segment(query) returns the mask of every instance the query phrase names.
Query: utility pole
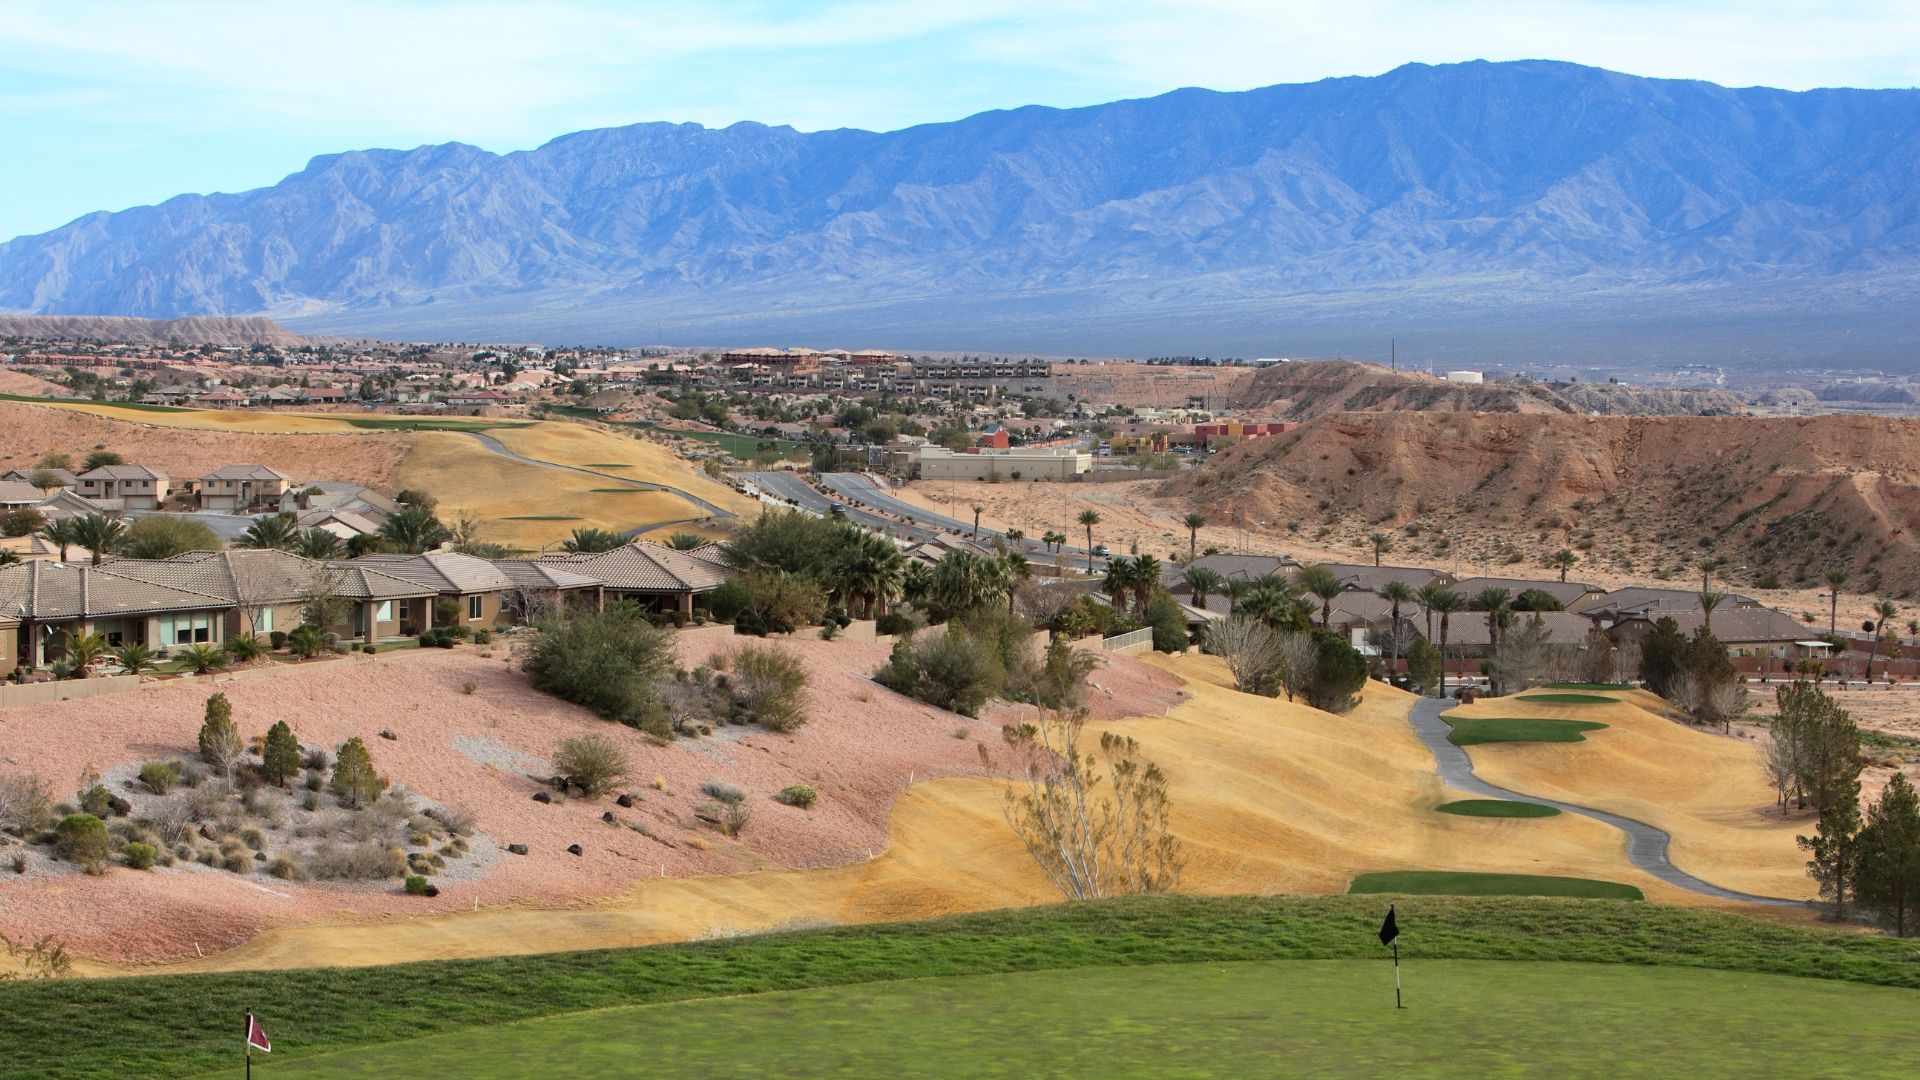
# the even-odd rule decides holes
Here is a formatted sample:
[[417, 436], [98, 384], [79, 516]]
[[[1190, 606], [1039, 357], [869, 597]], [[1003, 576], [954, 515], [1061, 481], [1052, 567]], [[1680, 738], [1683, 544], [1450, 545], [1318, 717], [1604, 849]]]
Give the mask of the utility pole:
[[1397, 338], [1390, 340], [1390, 353], [1392, 369], [1397, 372]]

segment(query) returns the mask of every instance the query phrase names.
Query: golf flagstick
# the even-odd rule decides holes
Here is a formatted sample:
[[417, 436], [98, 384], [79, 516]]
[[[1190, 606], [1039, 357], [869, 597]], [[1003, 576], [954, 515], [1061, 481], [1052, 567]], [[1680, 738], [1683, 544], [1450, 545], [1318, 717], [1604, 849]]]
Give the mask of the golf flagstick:
[[1398, 961], [1397, 938], [1399, 934], [1395, 906], [1391, 905], [1377, 935], [1381, 943], [1391, 947], [1392, 951], [1395, 980], [1396, 1009], [1403, 1009], [1400, 967]]

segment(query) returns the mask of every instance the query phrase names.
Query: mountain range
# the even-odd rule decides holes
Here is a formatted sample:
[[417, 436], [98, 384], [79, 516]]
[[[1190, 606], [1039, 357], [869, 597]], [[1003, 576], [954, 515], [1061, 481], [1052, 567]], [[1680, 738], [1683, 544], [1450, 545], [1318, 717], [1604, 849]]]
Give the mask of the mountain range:
[[1415, 356], [1516, 366], [1667, 363], [1907, 366], [1920, 361], [1905, 338], [1920, 279], [1920, 91], [1730, 89], [1703, 82], [1654, 80], [1552, 61], [1404, 66], [1386, 74], [1227, 93], [1193, 89], [1074, 110], [1029, 107], [889, 132], [651, 123], [568, 134], [533, 150], [498, 155], [463, 143], [325, 155], [274, 186], [237, 194], [183, 195], [154, 206], [90, 214], [54, 231], [0, 243], [0, 312], [148, 316], [268, 314], [299, 330], [468, 340], [780, 342], [1119, 354], [1380, 355], [1394, 336]]

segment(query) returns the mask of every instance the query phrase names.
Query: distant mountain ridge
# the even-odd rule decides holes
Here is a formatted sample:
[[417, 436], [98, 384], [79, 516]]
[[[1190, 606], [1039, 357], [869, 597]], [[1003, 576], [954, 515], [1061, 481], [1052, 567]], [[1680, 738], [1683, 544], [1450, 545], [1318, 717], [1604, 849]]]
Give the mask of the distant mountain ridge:
[[[0, 311], [147, 316], [264, 313], [339, 332], [470, 325], [469, 334], [647, 340], [656, 327], [893, 333], [908, 326], [930, 345], [942, 329], [998, 324], [1013, 338], [1151, 324], [1154, 317], [1217, 324], [1216, 339], [1277, 317], [1263, 307], [1290, 301], [1303, 319], [1378, 319], [1378, 295], [1409, 309], [1460, 308], [1461, 296], [1504, 296], [1520, 307], [1571, 291], [1623, 309], [1651, 296], [1684, 310], [1690, 297], [1728, 291], [1768, 318], [1782, 305], [1752, 296], [1841, 291], [1868, 305], [1905, 302], [1920, 274], [1920, 91], [1726, 89], [1709, 83], [1645, 79], [1552, 61], [1402, 67], [1385, 75], [1227, 93], [1191, 89], [1081, 109], [1022, 108], [890, 132], [652, 124], [567, 134], [531, 151], [499, 155], [461, 144], [325, 155], [275, 186], [234, 195], [184, 195], [152, 207], [89, 215], [52, 232], [0, 243]], [[1803, 304], [1818, 324], [1826, 304]]]

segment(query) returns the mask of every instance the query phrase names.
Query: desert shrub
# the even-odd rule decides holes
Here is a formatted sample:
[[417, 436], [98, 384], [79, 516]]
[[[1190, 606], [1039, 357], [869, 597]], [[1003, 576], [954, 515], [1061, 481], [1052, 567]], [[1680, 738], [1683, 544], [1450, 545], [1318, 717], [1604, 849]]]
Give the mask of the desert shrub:
[[290, 855], [281, 854], [273, 857], [266, 863], [266, 872], [276, 878], [284, 880], [294, 880], [302, 875], [298, 864]]
[[733, 683], [741, 705], [752, 720], [774, 731], [792, 731], [806, 723], [804, 708], [808, 674], [803, 664], [787, 651], [773, 647], [749, 646], [740, 650], [735, 658], [736, 676]]
[[361, 652], [365, 655], [375, 655], [378, 650], [373, 644], [366, 644], [361, 647]]
[[330, 784], [331, 789], [344, 805], [356, 808], [376, 798], [380, 791], [380, 784], [369, 754], [360, 738], [352, 737], [338, 749]]
[[882, 636], [896, 636], [912, 632], [915, 628], [915, 622], [908, 616], [899, 612], [890, 612], [879, 616], [876, 620], [875, 632]]
[[151, 761], [143, 764], [139, 771], [139, 779], [149, 790], [158, 795], [165, 795], [180, 780], [180, 768], [178, 763], [170, 761]]
[[1147, 622], [1152, 628], [1153, 647], [1155, 651], [1171, 653], [1180, 652], [1188, 647], [1187, 623], [1185, 614], [1175, 600], [1165, 590], [1157, 590], [1148, 604], [1146, 611]]
[[298, 772], [300, 765], [300, 746], [286, 721], [277, 721], [267, 732], [262, 750], [261, 774], [267, 783], [283, 786]]
[[307, 875], [317, 880], [377, 880], [404, 876], [407, 871], [407, 862], [403, 850], [377, 840], [365, 840], [346, 846], [330, 839], [316, 846], [307, 859]]
[[457, 837], [471, 836], [475, 828], [475, 816], [471, 810], [463, 806], [447, 805], [433, 808], [425, 812], [444, 828], [446, 832]]
[[78, 794], [77, 801], [81, 812], [104, 818], [111, 812], [113, 797], [111, 792], [102, 785], [97, 782], [83, 788]]
[[1365, 658], [1339, 635], [1325, 630], [1316, 630], [1311, 634], [1317, 653], [1311, 673], [1302, 691], [1307, 703], [1317, 709], [1337, 713], [1349, 712], [1358, 702], [1357, 692], [1366, 684], [1368, 673]]
[[285, 646], [301, 658], [310, 658], [318, 655], [325, 647], [325, 639], [319, 630], [309, 626], [300, 626], [285, 636]]
[[579, 788], [589, 796], [602, 794], [630, 772], [631, 764], [625, 751], [614, 741], [598, 734], [590, 734], [562, 741], [551, 756], [557, 775], [570, 785]]
[[102, 872], [111, 848], [111, 840], [103, 820], [89, 813], [76, 813], [63, 818], [55, 829], [55, 846], [59, 856], [82, 866], [92, 875]]
[[492, 640], [492, 635], [491, 631], [484, 629], [473, 631], [472, 639], [475, 644], [490, 644]]
[[17, 837], [28, 837], [40, 831], [52, 816], [54, 800], [52, 786], [31, 773], [12, 773], [0, 777], [0, 830]]
[[522, 665], [534, 688], [586, 707], [604, 719], [634, 726], [645, 726], [646, 717], [659, 714], [659, 697], [654, 684], [671, 669], [671, 635], [648, 624], [636, 605], [615, 602], [604, 612], [577, 613], [570, 618], [544, 620]]
[[725, 836], [736, 837], [744, 830], [751, 817], [751, 808], [748, 802], [748, 793], [742, 788], [711, 778], [702, 785], [701, 792], [714, 800], [715, 805], [711, 810], [711, 815]]
[[274, 650], [279, 650], [286, 647], [289, 636], [287, 632], [275, 630], [269, 632], [268, 639], [270, 648]]
[[895, 643], [888, 663], [873, 676], [883, 686], [935, 706], [969, 716], [977, 716], [979, 708], [999, 692], [1005, 683], [1006, 673], [999, 654], [986, 639], [955, 622], [944, 634], [930, 640], [903, 639]]
[[778, 796], [778, 800], [786, 804], [803, 809], [811, 809], [815, 804], [819, 794], [813, 786], [803, 782], [796, 782], [782, 789]]
[[122, 852], [125, 863], [128, 867], [138, 870], [150, 870], [154, 866], [158, 852], [154, 845], [136, 841], [127, 843]]
[[425, 895], [429, 886], [427, 878], [417, 874], [405, 877], [404, 888], [406, 893], [410, 895]]

